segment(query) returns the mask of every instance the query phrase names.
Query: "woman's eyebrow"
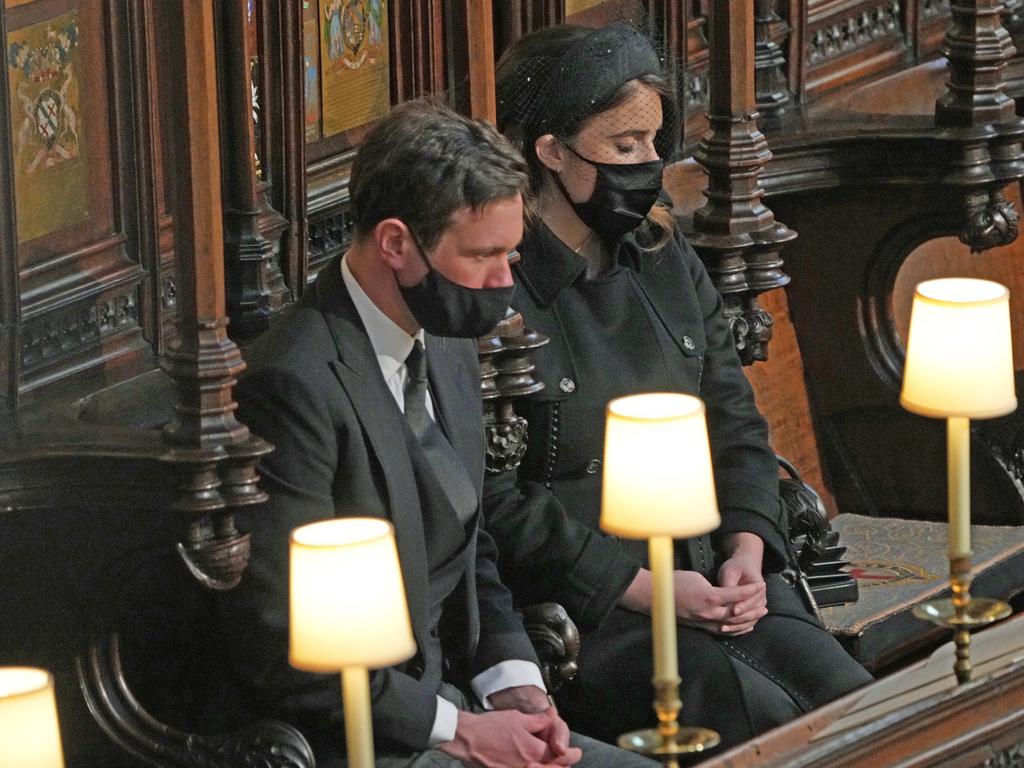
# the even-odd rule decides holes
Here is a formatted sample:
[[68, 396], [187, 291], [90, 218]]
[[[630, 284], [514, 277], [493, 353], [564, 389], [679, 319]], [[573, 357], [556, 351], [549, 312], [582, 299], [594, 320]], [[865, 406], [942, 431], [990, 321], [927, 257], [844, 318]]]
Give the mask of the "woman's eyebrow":
[[645, 129], [625, 130], [610, 135], [609, 138], [643, 137], [649, 134], [655, 133], [662, 128], [660, 127], [653, 129]]

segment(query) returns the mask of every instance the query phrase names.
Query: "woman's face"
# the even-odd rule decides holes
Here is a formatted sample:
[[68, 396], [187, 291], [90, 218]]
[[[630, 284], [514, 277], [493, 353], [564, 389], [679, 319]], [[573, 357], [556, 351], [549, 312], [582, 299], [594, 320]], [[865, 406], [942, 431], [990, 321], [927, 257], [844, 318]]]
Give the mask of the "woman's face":
[[[663, 119], [661, 97], [650, 87], [641, 82], [623, 102], [588, 119], [581, 129], [566, 142], [580, 155], [595, 162], [617, 164], [643, 163], [659, 159], [654, 143], [655, 136], [662, 126]], [[592, 166], [569, 151], [562, 151], [561, 178], [571, 197], [578, 202], [588, 201], [593, 191], [597, 171]]]

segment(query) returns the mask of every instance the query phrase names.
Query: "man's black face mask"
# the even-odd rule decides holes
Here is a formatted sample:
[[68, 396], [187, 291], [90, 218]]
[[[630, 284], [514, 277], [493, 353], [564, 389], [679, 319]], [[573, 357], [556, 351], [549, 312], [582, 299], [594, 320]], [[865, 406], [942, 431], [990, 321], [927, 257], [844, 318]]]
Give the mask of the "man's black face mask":
[[399, 284], [400, 291], [414, 318], [426, 332], [432, 335], [465, 338], [477, 338], [490, 332], [505, 315], [512, 298], [515, 286], [492, 288], [469, 288], [455, 283], [448, 279], [431, 265], [417, 236], [409, 231], [428, 270], [427, 274], [420, 282], [408, 287]]

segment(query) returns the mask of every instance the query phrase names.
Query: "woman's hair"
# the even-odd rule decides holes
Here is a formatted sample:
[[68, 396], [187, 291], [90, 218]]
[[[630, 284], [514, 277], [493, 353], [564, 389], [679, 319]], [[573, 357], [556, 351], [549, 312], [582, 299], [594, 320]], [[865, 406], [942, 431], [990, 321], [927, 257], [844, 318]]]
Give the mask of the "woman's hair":
[[[627, 74], [625, 79], [615, 82], [615, 71], [605, 72], [602, 78], [588, 71], [586, 56], [566, 56], [570, 49], [578, 50], [604, 31], [571, 25], [555, 25], [520, 37], [501, 57], [496, 70], [497, 110], [498, 128], [519, 148], [528, 165], [532, 191], [538, 194], [544, 181], [546, 168], [536, 156], [536, 140], [547, 133], [565, 141], [575, 136], [591, 117], [622, 104], [641, 86], [648, 86], [661, 98], [664, 124], [654, 140], [659, 156], [667, 159], [675, 142], [676, 111], [671, 89], [649, 42], [631, 30], [625, 33], [626, 53], [605, 64]], [[661, 248], [674, 234], [674, 220], [668, 207], [659, 201], [648, 215], [638, 239], [652, 249]], [[623, 60], [632, 47], [633, 60]], [[596, 67], [606, 63], [598, 58]]]

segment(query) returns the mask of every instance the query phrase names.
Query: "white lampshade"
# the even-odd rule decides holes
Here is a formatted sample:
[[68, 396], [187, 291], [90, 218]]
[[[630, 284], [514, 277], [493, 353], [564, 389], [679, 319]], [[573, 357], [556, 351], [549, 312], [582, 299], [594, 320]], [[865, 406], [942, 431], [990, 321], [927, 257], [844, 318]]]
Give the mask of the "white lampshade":
[[918, 283], [913, 300], [902, 391], [900, 397], [901, 405], [909, 411], [931, 417], [991, 418], [1012, 412], [1016, 408], [1009, 308], [1009, 292], [1005, 286], [991, 281], [965, 278], [945, 278]]
[[52, 677], [46, 670], [28, 667], [0, 667], [0, 768], [63, 768], [64, 764]]
[[619, 398], [608, 403], [601, 516], [600, 525], [605, 531], [630, 538], [643, 539], [658, 536], [685, 538], [709, 532], [720, 524], [713, 477], [703, 401], [693, 396], [669, 393], [650, 393]]
[[373, 518], [339, 518], [311, 524], [293, 529], [290, 541], [290, 664], [306, 671], [335, 672], [348, 667], [383, 668], [407, 659], [416, 652], [392, 524], [384, 520]]

